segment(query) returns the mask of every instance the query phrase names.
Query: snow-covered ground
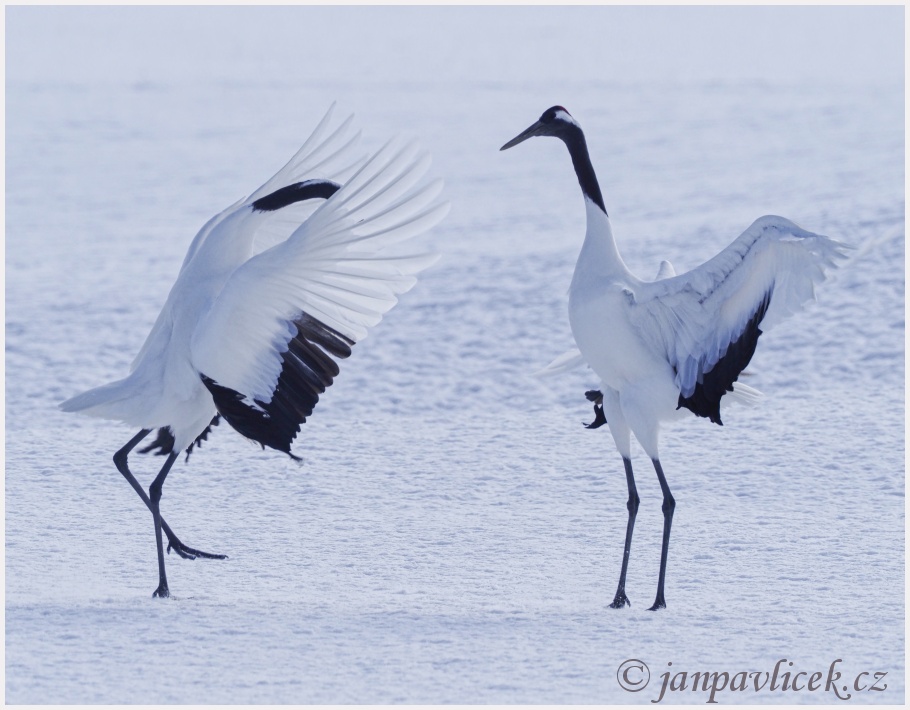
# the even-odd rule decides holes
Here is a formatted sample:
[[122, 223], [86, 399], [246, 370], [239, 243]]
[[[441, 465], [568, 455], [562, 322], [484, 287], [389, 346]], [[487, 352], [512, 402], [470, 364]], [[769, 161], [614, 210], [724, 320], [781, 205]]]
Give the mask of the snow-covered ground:
[[[657, 42], [620, 59], [593, 40], [620, 27], [648, 36], [647, 18], [623, 9], [336, 9], [127, 11], [7, 9], [6, 178], [6, 701], [12, 703], [417, 703], [646, 703], [659, 697], [664, 672], [760, 672], [823, 672], [819, 691], [721, 691], [716, 699], [733, 703], [838, 702], [825, 685], [833, 661], [855, 702], [904, 702], [904, 129], [902, 72], [888, 64], [887, 49], [902, 38], [903, 8], [828, 10], [832, 32], [799, 33], [779, 7], [779, 36], [729, 38], [770, 16], [722, 15], [709, 27], [687, 15], [692, 61]], [[111, 455], [135, 432], [123, 426], [60, 413], [56, 403], [79, 391], [125, 374], [176, 274], [189, 241], [206, 218], [260, 184], [291, 155], [333, 99], [357, 116], [369, 146], [405, 129], [431, 149], [453, 206], [447, 221], [421, 240], [444, 256], [356, 350], [296, 441], [303, 465], [250, 445], [225, 425], [167, 479], [161, 510], [184, 542], [231, 557], [225, 561], [166, 559], [173, 599], [151, 599], [157, 580], [151, 516], [111, 464]], [[758, 409], [729, 409], [722, 428], [692, 417], [663, 433], [662, 461], [677, 502], [668, 572], [667, 610], [652, 614], [662, 521], [659, 488], [645, 457], [637, 450], [639, 510], [627, 588], [633, 607], [612, 611], [626, 518], [626, 482], [608, 431], [581, 428], [594, 415], [582, 392], [598, 382], [585, 370], [542, 381], [529, 374], [572, 346], [565, 296], [584, 229], [584, 210], [567, 154], [558, 141], [532, 141], [504, 154], [497, 149], [556, 102], [565, 105], [584, 126], [621, 250], [631, 268], [650, 277], [666, 258], [681, 272], [708, 259], [762, 214], [772, 213], [860, 247], [852, 261], [819, 289], [819, 302], [763, 336], [746, 381], [767, 395]], [[650, 665], [649, 687], [635, 695], [619, 687], [616, 669], [628, 658]], [[842, 42], [829, 75], [817, 76], [847, 24], [855, 27], [857, 47]], [[852, 687], [862, 671], [887, 673], [883, 692]], [[147, 485], [161, 460], [135, 456], [133, 469]], [[705, 702], [707, 692], [668, 691], [662, 702]], [[858, 77], [879, 55], [888, 72]], [[653, 30], [670, 44], [680, 38], [658, 22]], [[710, 58], [711, 36], [729, 53]], [[618, 46], [637, 47], [624, 33], [614, 33]], [[878, 31], [884, 11], [894, 32]]]

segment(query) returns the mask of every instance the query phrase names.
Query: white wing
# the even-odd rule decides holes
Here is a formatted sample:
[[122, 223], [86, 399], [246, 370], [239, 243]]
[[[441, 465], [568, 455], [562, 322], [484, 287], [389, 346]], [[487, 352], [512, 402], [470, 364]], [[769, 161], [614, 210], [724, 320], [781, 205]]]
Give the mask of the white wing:
[[[213, 230], [229, 216], [239, 209], [279, 189], [300, 181], [316, 179], [343, 181], [361, 166], [366, 157], [357, 151], [356, 147], [361, 135], [360, 131], [352, 132], [353, 115], [348, 116], [337, 128], [329, 130], [335, 107], [333, 103], [312, 133], [293, 157], [273, 176], [247, 197], [241, 199], [210, 219], [195, 237], [188, 250], [181, 269], [187, 265]], [[257, 228], [256, 241], [261, 245], [265, 239], [272, 244], [285, 239], [313, 210], [312, 202], [299, 202], [270, 215], [269, 219]]]
[[[347, 357], [351, 345], [365, 337], [367, 333], [397, 301], [397, 296], [414, 286], [417, 273], [435, 261], [437, 256], [408, 254], [389, 247], [424, 232], [442, 219], [450, 206], [438, 200], [443, 182], [423, 180], [431, 159], [413, 143], [389, 142], [367, 162], [282, 243], [255, 256], [234, 271], [192, 336], [191, 354], [194, 367], [238, 402], [272, 420], [286, 419], [295, 433], [339, 368], [328, 356]], [[247, 410], [243, 416], [260, 416]]]
[[673, 277], [677, 275], [675, 269], [671, 263], [665, 259], [660, 262], [658, 273], [655, 280], [660, 280]]
[[[207, 221], [191, 242], [180, 270], [184, 271], [211, 235], [233, 215], [250, 206], [254, 201], [290, 184], [304, 180], [321, 179], [336, 181], [342, 180], [362, 164], [366, 157], [355, 150], [361, 132], [351, 133], [352, 114], [337, 128], [330, 131], [329, 127], [335, 106], [334, 102], [307, 140], [282, 169], [249, 196], [242, 198]], [[293, 230], [300, 226], [314, 209], [313, 201], [303, 201], [264, 215], [256, 223], [254, 252], [286, 239]], [[167, 349], [175, 305], [169, 296], [148, 336], [131, 364], [131, 371], [135, 370], [143, 359], [155, 352], [162, 353]], [[183, 297], [176, 283], [173, 296]], [[250, 253], [244, 253], [239, 263], [249, 257]]]
[[339, 126], [330, 132], [329, 128], [336, 104], [333, 103], [312, 133], [293, 157], [272, 177], [250, 195], [246, 200], [250, 203], [275, 191], [280, 188], [303, 179], [321, 178], [340, 180], [345, 173], [349, 174], [361, 164], [365, 158], [352, 159], [349, 150], [356, 144], [360, 137], [360, 132], [350, 133], [353, 115], [348, 116]]
[[691, 397], [696, 387], [750, 327], [765, 331], [795, 311], [806, 301], [814, 297], [814, 286], [825, 280], [825, 268], [835, 268], [837, 260], [845, 257], [847, 246], [823, 236], [811, 233], [782, 217], [765, 216], [758, 219], [725, 250], [701, 266], [679, 276], [652, 282], [643, 282], [630, 293], [630, 318], [644, 339], [655, 351], [663, 352], [676, 371], [676, 381], [683, 397]]

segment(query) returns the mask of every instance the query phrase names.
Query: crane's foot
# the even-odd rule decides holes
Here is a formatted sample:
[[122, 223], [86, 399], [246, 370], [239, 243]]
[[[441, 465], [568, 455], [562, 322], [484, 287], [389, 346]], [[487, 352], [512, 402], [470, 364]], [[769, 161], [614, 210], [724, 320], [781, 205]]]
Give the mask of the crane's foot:
[[610, 605], [610, 608], [618, 609], [622, 608], [626, 606], [631, 606], [630, 602], [624, 591], [618, 591], [613, 601]]
[[596, 390], [585, 391], [585, 395], [588, 400], [594, 403], [595, 419], [591, 424], [585, 424], [585, 427], [589, 429], [596, 429], [608, 423], [604, 413], [602, 404], [603, 400], [603, 396], [601, 392]]
[[160, 584], [158, 588], [153, 593], [153, 598], [168, 598], [170, 595], [168, 587], [166, 584]]
[[195, 559], [199, 557], [207, 559], [227, 559], [227, 555], [209, 553], [194, 549], [182, 543], [176, 536], [168, 537], [167, 551], [169, 555], [173, 548], [182, 559]]
[[607, 424], [607, 420], [603, 412], [603, 408], [596, 405], [594, 407], [595, 414], [595, 418], [593, 422], [589, 424], [584, 424], [585, 428], [590, 429], [596, 429], [606, 424]]
[[657, 598], [652, 606], [647, 610], [654, 611], [666, 608], [666, 603], [662, 595]]

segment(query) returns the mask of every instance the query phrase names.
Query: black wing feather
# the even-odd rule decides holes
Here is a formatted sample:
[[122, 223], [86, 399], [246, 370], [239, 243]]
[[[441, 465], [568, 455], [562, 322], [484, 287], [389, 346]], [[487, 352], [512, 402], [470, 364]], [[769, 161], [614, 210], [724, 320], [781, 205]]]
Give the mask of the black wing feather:
[[290, 447], [302, 424], [312, 413], [322, 393], [330, 386], [340, 371], [338, 365], [328, 354], [342, 359], [349, 356], [354, 341], [305, 313], [291, 322], [297, 333], [287, 341], [287, 349], [282, 355], [282, 367], [270, 401], [250, 400], [241, 393], [219, 384], [204, 374], [200, 375], [203, 382], [212, 394], [217, 410], [236, 431], [262, 445], [281, 451], [298, 460], [290, 451]]
[[327, 180], [308, 180], [283, 187], [253, 202], [251, 207], [256, 211], [274, 211], [304, 200], [319, 198], [327, 199], [340, 189], [340, 184]]
[[699, 416], [709, 418], [711, 422], [722, 425], [720, 414], [720, 399], [728, 392], [733, 391], [733, 383], [737, 380], [739, 375], [748, 365], [755, 352], [757, 341], [762, 332], [759, 326], [767, 310], [771, 299], [772, 291], [768, 291], [748, 322], [743, 332], [738, 339], [730, 344], [725, 354], [718, 361], [711, 370], [703, 374], [691, 395], [687, 398], [680, 395], [677, 409], [684, 407]]

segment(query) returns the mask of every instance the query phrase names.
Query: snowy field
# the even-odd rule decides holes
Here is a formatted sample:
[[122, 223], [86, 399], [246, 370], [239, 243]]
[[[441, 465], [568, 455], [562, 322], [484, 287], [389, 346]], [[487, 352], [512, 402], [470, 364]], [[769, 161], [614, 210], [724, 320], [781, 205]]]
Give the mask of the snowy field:
[[[6, 266], [5, 687], [7, 703], [644, 703], [658, 698], [664, 672], [773, 672], [823, 672], [820, 691], [721, 691], [716, 699], [730, 703], [840, 703], [823, 685], [834, 660], [854, 703], [904, 703], [904, 682], [904, 188], [903, 9], [768, 10], [474, 9], [93, 10], [8, 8], [6, 101]], [[110, 456], [135, 433], [125, 426], [57, 412], [60, 400], [126, 373], [172, 283], [191, 238], [208, 217], [259, 185], [290, 157], [333, 100], [357, 117], [369, 147], [404, 129], [431, 149], [453, 210], [421, 243], [444, 256], [356, 350], [295, 443], [304, 465], [254, 447], [224, 425], [166, 480], [161, 512], [187, 544], [230, 555], [226, 561], [166, 559], [173, 599], [151, 599], [157, 581], [152, 517], [114, 468]], [[724, 428], [693, 417], [663, 432], [662, 461], [677, 502], [670, 548], [666, 611], [648, 613], [656, 588], [662, 520], [660, 490], [647, 459], [636, 449], [639, 510], [627, 587], [633, 607], [612, 611], [626, 521], [626, 482], [608, 430], [583, 430], [594, 415], [582, 392], [599, 383], [585, 370], [541, 381], [530, 374], [572, 346], [566, 294], [584, 231], [584, 208], [565, 148], [554, 140], [531, 141], [503, 154], [497, 149], [555, 103], [566, 105], [585, 130], [620, 248], [629, 267], [650, 278], [663, 258], [684, 272], [710, 258], [762, 214], [781, 214], [806, 228], [861, 247], [808, 308], [762, 337], [747, 382], [766, 394], [758, 409], [726, 409]], [[651, 685], [634, 695], [618, 685], [617, 668], [628, 658], [650, 665]], [[854, 690], [853, 679], [863, 672], [886, 672], [883, 692]], [[146, 486], [162, 460], [133, 456], [133, 469]], [[668, 691], [663, 703], [705, 703], [707, 692]]]

